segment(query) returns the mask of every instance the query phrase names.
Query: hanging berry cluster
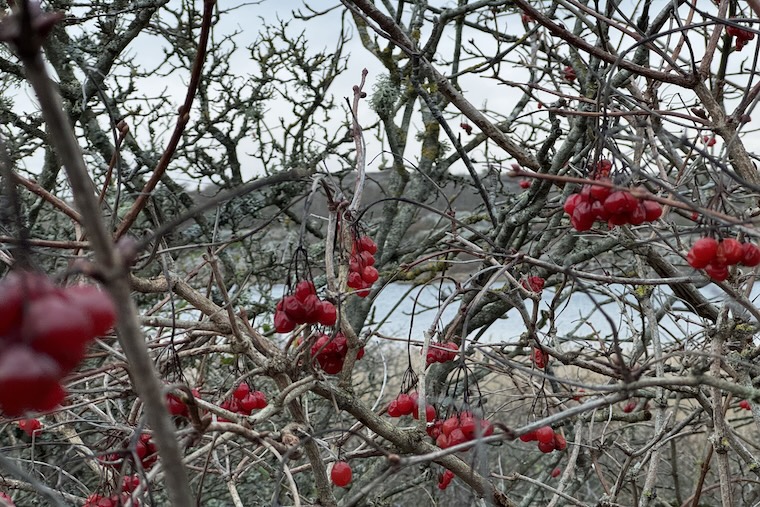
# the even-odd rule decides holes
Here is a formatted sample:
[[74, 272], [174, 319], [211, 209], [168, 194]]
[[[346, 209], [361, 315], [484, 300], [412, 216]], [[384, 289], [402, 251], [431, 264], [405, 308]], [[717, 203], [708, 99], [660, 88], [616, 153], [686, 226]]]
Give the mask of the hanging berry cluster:
[[[174, 394], [170, 393], [166, 395], [166, 400], [168, 408], [170, 414], [174, 416], [189, 417], [189, 411], [188, 407], [182, 399], [178, 396]], [[198, 389], [194, 388], [191, 391], [194, 397], [199, 399], [201, 398], [200, 393]]]
[[439, 475], [438, 489], [445, 490], [455, 477], [454, 473], [447, 469], [443, 473]]
[[374, 255], [377, 251], [377, 245], [369, 236], [363, 235], [355, 238], [353, 242], [351, 256], [349, 260], [349, 270], [347, 282], [348, 287], [356, 290], [358, 296], [363, 298], [369, 295], [372, 284], [378, 280], [379, 274], [376, 268], [374, 267], [375, 259]]
[[106, 454], [98, 458], [99, 462], [104, 466], [119, 470], [123, 467], [125, 454], [129, 460], [136, 454], [143, 469], [148, 470], [157, 462], [158, 458], [157, 448], [150, 434], [146, 433], [141, 433], [136, 444], [134, 453], [123, 451]]
[[[268, 405], [266, 395], [262, 392], [257, 390], [251, 391], [250, 386], [245, 381], [237, 386], [233, 392], [231, 397], [223, 401], [220, 405], [221, 408], [246, 416], [250, 416], [253, 410], [265, 408]], [[220, 417], [217, 419], [221, 422], [229, 422], [226, 418]]]
[[453, 342], [447, 342], [445, 343], [431, 343], [426, 356], [426, 366], [429, 366], [434, 363], [445, 363], [455, 359], [459, 350], [459, 346]]
[[443, 449], [473, 440], [480, 435], [484, 437], [492, 435], [494, 430], [493, 427], [489, 421], [474, 416], [471, 412], [464, 411], [448, 418], [441, 423], [439, 433], [436, 437], [436, 445]]
[[575, 69], [571, 66], [566, 66], [563, 70], [563, 76], [565, 80], [572, 83], [572, 82], [576, 80], [577, 76]]
[[747, 30], [734, 26], [728, 26], [726, 29], [727, 34], [731, 36], [736, 38], [736, 50], [741, 51], [748, 41], [753, 40], [755, 35], [752, 31]]
[[614, 191], [606, 186], [591, 184], [585, 184], [579, 193], [568, 196], [562, 209], [570, 216], [572, 227], [579, 231], [589, 230], [595, 221], [606, 221], [611, 228], [617, 225], [638, 225], [656, 220], [662, 215], [662, 208], [660, 204], [651, 200], [635, 198], [629, 191], [622, 190]]
[[136, 475], [123, 476], [122, 482], [121, 493], [115, 493], [110, 496], [106, 496], [96, 493], [94, 493], [87, 497], [84, 507], [119, 507], [127, 504], [131, 500], [133, 506], [140, 507], [141, 503], [137, 499], [132, 497], [132, 493], [140, 486], [140, 477]]
[[739, 264], [749, 267], [757, 266], [760, 262], [760, 249], [754, 243], [743, 243], [731, 238], [726, 238], [719, 242], [715, 238], [705, 237], [696, 241], [687, 255], [687, 261], [694, 269], [704, 269], [710, 278], [716, 281], [722, 281], [728, 278], [728, 267]]
[[[339, 332], [332, 338], [323, 333], [317, 339], [311, 347], [311, 354], [317, 361], [324, 372], [330, 374], [336, 374], [341, 371], [348, 351], [348, 346], [346, 336], [341, 332]], [[362, 346], [357, 353], [357, 360], [361, 359], [364, 355], [364, 349]]]
[[75, 368], [85, 355], [87, 345], [96, 337], [109, 331], [115, 323], [115, 309], [109, 297], [93, 286], [57, 287], [47, 276], [26, 272], [17, 272], [7, 275], [0, 283], [0, 406], [7, 415], [16, 416], [30, 410], [43, 411], [51, 410], [65, 398], [65, 392], [60, 383], [61, 379]]
[[275, 330], [279, 333], [287, 333], [294, 330], [297, 324], [321, 324], [327, 326], [334, 326], [337, 320], [337, 312], [335, 306], [330, 302], [319, 298], [313, 283], [308, 280], [302, 280], [297, 283], [293, 294], [284, 296], [277, 304], [274, 319]]
[[[419, 415], [418, 394], [416, 391], [410, 394], [400, 393], [397, 398], [391, 401], [388, 407], [387, 412], [390, 417], [400, 417], [406, 415], [412, 415], [413, 419], [418, 419]], [[426, 404], [425, 411], [427, 422], [433, 422], [436, 417], [436, 412], [434, 407], [430, 404]]]
[[519, 437], [521, 441], [525, 442], [538, 441], [538, 449], [543, 453], [550, 453], [555, 450], [562, 451], [566, 449], [567, 445], [566, 439], [561, 434], [556, 432], [549, 426], [544, 426], [532, 432], [526, 433]]

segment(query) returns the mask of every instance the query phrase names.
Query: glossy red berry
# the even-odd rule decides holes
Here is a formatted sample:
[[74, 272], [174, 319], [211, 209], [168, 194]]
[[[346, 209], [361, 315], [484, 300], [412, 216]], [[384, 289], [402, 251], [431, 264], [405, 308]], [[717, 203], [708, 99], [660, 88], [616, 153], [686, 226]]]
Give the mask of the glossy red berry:
[[712, 262], [715, 257], [718, 247], [718, 243], [714, 238], [706, 237], [696, 241], [690, 250], [687, 255], [687, 261], [694, 269], [702, 269]]
[[337, 461], [333, 466], [331, 473], [331, 480], [336, 486], [343, 487], [347, 486], [351, 482], [352, 478], [352, 470], [349, 464], [344, 461]]
[[715, 256], [716, 263], [728, 266], [737, 264], [742, 260], [744, 251], [741, 243], [733, 238], [727, 238], [719, 243]]
[[572, 194], [568, 196], [563, 206], [563, 210], [569, 215], [572, 215], [578, 203], [582, 202], [585, 199], [579, 194]]
[[739, 407], [745, 410], [751, 410], [751, 406], [749, 401], [747, 400], [743, 400], [739, 402]]
[[403, 415], [410, 415], [414, 409], [416, 404], [414, 402], [411, 397], [407, 394], [401, 393], [403, 394], [399, 394], [396, 400], [398, 404], [398, 408], [402, 416]]
[[752, 267], [757, 266], [760, 262], [760, 249], [755, 244], [751, 243], [744, 243], [742, 246], [743, 253], [742, 257], [741, 264], [745, 266]]
[[561, 474], [561, 470], [559, 467], [555, 467], [552, 471], [551, 473], [551, 477], [555, 478], [559, 476]]
[[546, 426], [539, 428], [535, 431], [536, 435], [536, 439], [540, 442], [547, 443], [551, 442], [553, 446], [554, 438], [554, 430], [549, 426]]
[[729, 275], [728, 267], [724, 265], [714, 264], [710, 263], [704, 268], [706, 272], [710, 278], [716, 281], [723, 281], [727, 279]]

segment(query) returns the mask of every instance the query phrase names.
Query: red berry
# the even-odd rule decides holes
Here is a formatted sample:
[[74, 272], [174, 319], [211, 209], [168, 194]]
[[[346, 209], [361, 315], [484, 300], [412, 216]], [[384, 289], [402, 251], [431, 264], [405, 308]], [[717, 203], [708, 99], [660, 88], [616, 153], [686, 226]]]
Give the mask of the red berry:
[[531, 181], [526, 179], [524, 179], [519, 182], [519, 186], [523, 189], [526, 189], [530, 188], [531, 185]]
[[651, 222], [657, 220], [661, 216], [663, 211], [661, 206], [658, 202], [650, 200], [643, 200], [642, 203], [645, 210], [646, 218], [646, 222]]
[[460, 423], [458, 417], [452, 416], [444, 421], [441, 427], [441, 432], [447, 436], [455, 429], [460, 427]]
[[287, 316], [284, 311], [276, 311], [274, 317], [274, 325], [276, 333], [288, 333], [294, 330], [297, 324]]
[[443, 474], [439, 476], [439, 480], [438, 487], [441, 490], [445, 490], [454, 478], [454, 473], [447, 469]]
[[465, 122], [461, 122], [460, 124], [460, 128], [462, 128], [469, 136], [472, 132], [472, 126]]
[[747, 410], [751, 410], [751, 406], [749, 401], [747, 400], [742, 400], [739, 404], [740, 408]]
[[553, 446], [554, 438], [554, 430], [549, 426], [544, 426], [536, 430], [536, 438], [539, 442], [546, 443], [551, 442]]
[[352, 478], [352, 470], [349, 464], [344, 461], [337, 461], [333, 466], [331, 473], [331, 480], [336, 486], [343, 487], [347, 486], [351, 482]]
[[551, 477], [555, 478], [559, 476], [561, 474], [561, 470], [559, 467], [555, 467], [552, 471], [551, 473]]
[[398, 404], [399, 412], [400, 410], [401, 415], [410, 415], [415, 408], [416, 404], [412, 398], [407, 394], [401, 393], [403, 394], [399, 394], [396, 400]]
[[542, 369], [546, 366], [547, 356], [543, 351], [537, 348], [533, 348], [531, 358], [534, 364], [537, 368]]
[[25, 340], [35, 350], [46, 353], [58, 362], [64, 373], [72, 370], [84, 356], [86, 344], [94, 338], [92, 320], [85, 311], [67, 299], [52, 293], [28, 303], [21, 331]]
[[576, 73], [573, 67], [571, 66], [566, 66], [563, 71], [564, 73], [564, 77], [567, 81], [571, 82], [575, 80], [577, 77]]
[[694, 269], [701, 269], [706, 267], [714, 258], [717, 252], [718, 247], [718, 243], [714, 238], [706, 237], [696, 241], [687, 255], [687, 261]]
[[720, 242], [715, 255], [715, 259], [717, 263], [727, 266], [738, 264], [743, 259], [743, 248], [740, 242], [732, 238], [728, 238]]
[[52, 358], [45, 354], [34, 351], [26, 345], [19, 344], [8, 347], [0, 357], [0, 406], [7, 415], [12, 416], [20, 415], [24, 412], [30, 410], [46, 411], [52, 409], [64, 399], [65, 393], [58, 382], [62, 374], [61, 368]]
[[567, 443], [565, 437], [559, 433], [555, 433], [554, 438], [554, 443], [555, 449], [561, 451], [566, 449], [567, 445]]
[[116, 310], [110, 295], [94, 286], [90, 285], [77, 285], [65, 289], [64, 296], [81, 308], [89, 316], [94, 336], [100, 336], [105, 334], [114, 327], [116, 316]]
[[332, 326], [336, 324], [337, 318], [337, 310], [331, 302], [327, 301], [320, 301], [320, 306], [318, 320], [319, 324], [326, 326]]
[[371, 284], [377, 281], [379, 277], [379, 274], [377, 270], [374, 266], [366, 266], [363, 270], [361, 275], [363, 279], [366, 283]]
[[387, 414], [391, 417], [399, 417], [403, 415], [400, 409], [399, 410], [399, 405], [397, 400], [392, 400], [389, 404], [387, 410]]
[[711, 263], [704, 267], [705, 271], [712, 280], [719, 281], [723, 281], [727, 279], [729, 275], [729, 272], [727, 267], [723, 265], [719, 265]]
[[354, 289], [364, 289], [364, 281], [360, 273], [356, 271], [349, 271], [347, 281], [347, 286]]
[[637, 405], [636, 401], [631, 400], [626, 403], [626, 404], [623, 408], [623, 412], [628, 413], [634, 411]]
[[643, 224], [646, 220], [646, 210], [642, 202], [628, 215], [628, 222], [632, 225], [639, 225]]
[[564, 211], [569, 215], [572, 215], [578, 203], [579, 203], [584, 201], [583, 197], [579, 194], [572, 194], [568, 196], [563, 206]]
[[366, 251], [373, 255], [377, 252], [377, 244], [373, 241], [371, 237], [367, 236], [362, 236], [359, 238], [358, 245], [360, 251]]
[[316, 289], [314, 285], [311, 281], [307, 280], [302, 280], [297, 283], [295, 290], [293, 295], [300, 301], [305, 301], [308, 296], [312, 295], [316, 295]]
[[536, 276], [529, 276], [528, 278], [521, 281], [521, 285], [526, 289], [536, 293], [541, 292], [545, 285], [545, 281], [542, 277]]
[[592, 211], [592, 207], [590, 203], [586, 201], [584, 201], [577, 204], [571, 216], [571, 225], [578, 231], [585, 231], [591, 228], [595, 220], [595, 216]]
[[244, 399], [248, 395], [250, 391], [250, 386], [245, 382], [241, 382], [235, 389], [232, 394], [235, 399], [240, 400]]
[[[594, 199], [598, 201], [605, 201], [612, 191], [610, 187], [599, 185], [591, 185], [590, 190], [590, 196]], [[598, 181], [603, 181], [609, 183], [609, 180], [605, 179], [601, 179]]]
[[553, 440], [549, 442], [539, 442], [538, 445], [538, 449], [543, 453], [550, 453], [554, 451], [555, 449], [554, 445], [554, 441]]
[[445, 449], [452, 445], [450, 442], [449, 436], [443, 433], [440, 433], [436, 438], [436, 445], [442, 449]]
[[751, 243], [744, 243], [742, 246], [743, 254], [741, 262], [744, 266], [752, 267], [757, 266], [760, 262], [760, 249], [755, 244]]
[[42, 426], [39, 420], [34, 418], [29, 419], [22, 419], [18, 421], [19, 428], [30, 436], [32, 436], [42, 428]]
[[531, 431], [533, 432], [529, 432], [522, 435], [520, 435], [519, 439], [524, 442], [527, 442], [536, 441], [537, 439], [536, 431]]
[[289, 319], [295, 323], [306, 323], [307, 311], [303, 302], [293, 295], [283, 297], [282, 306], [283, 310]]
[[177, 396], [170, 393], [166, 395], [166, 400], [168, 408], [170, 414], [174, 416], [188, 416], [188, 409], [184, 402]]
[[605, 209], [612, 215], [630, 214], [638, 207], [638, 201], [629, 191], [614, 191], [605, 199], [604, 204]]

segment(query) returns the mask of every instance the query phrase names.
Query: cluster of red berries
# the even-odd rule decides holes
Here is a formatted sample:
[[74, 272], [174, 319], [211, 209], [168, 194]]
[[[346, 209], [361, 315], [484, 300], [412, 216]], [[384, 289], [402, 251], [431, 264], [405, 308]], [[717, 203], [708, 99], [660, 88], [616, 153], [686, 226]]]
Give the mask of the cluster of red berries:
[[711, 147], [715, 145], [717, 141], [714, 135], [713, 136], [703, 135], [702, 140], [707, 147]]
[[16, 416], [29, 410], [42, 411], [51, 410], [64, 400], [65, 392], [59, 381], [74, 369], [83, 358], [88, 344], [97, 336], [104, 334], [111, 329], [115, 321], [115, 308], [109, 297], [93, 286], [82, 285], [63, 288], [57, 286], [45, 275], [27, 272], [13, 272], [0, 281], [0, 406], [7, 415]]
[[[157, 449], [150, 434], [142, 433], [139, 437], [135, 447], [135, 453], [139, 459], [142, 466], [145, 470], [151, 469], [158, 459]], [[123, 458], [121, 453], [110, 453], [98, 458], [102, 465], [117, 469], [123, 465]]]
[[542, 350], [538, 348], [534, 347], [531, 353], [531, 357], [532, 361], [536, 367], [536, 368], [540, 369], [544, 369], [547, 363], [548, 359], [548, 355]]
[[747, 400], [743, 400], [739, 402], [739, 407], [745, 410], [751, 410], [751, 406], [749, 401]]
[[577, 77], [576, 72], [572, 66], [566, 66], [563, 70], [564, 75], [564, 79], [569, 82], [573, 82]]
[[16, 507], [16, 506], [11, 497], [7, 494], [3, 492], [0, 492], [0, 507]]
[[344, 487], [351, 483], [352, 477], [352, 470], [350, 466], [347, 462], [343, 461], [338, 461], [333, 464], [330, 476], [331, 476], [331, 480], [335, 485], [339, 487]]
[[447, 469], [443, 473], [439, 475], [438, 489], [445, 490], [455, 477], [454, 473]]
[[371, 286], [379, 279], [379, 274], [376, 268], [374, 267], [375, 259], [374, 255], [377, 251], [377, 245], [368, 235], [356, 237], [353, 243], [351, 256], [349, 260], [349, 270], [347, 284], [348, 287], [355, 289], [358, 296], [363, 298], [369, 295]]
[[528, 276], [527, 278], [523, 278], [520, 282], [523, 287], [524, 288], [535, 293], [539, 293], [543, 290], [545, 283], [545, 279], [539, 276]]
[[734, 26], [728, 26], [726, 30], [729, 36], [736, 37], [736, 50], [741, 51], [748, 41], [753, 40], [755, 35], [752, 31], [747, 30]]
[[460, 128], [466, 132], [466, 134], [471, 135], [472, 133], [473, 128], [469, 123], [465, 122], [461, 122], [460, 124]]
[[[223, 409], [246, 416], [250, 416], [253, 410], [265, 408], [268, 404], [266, 396], [263, 392], [257, 390], [251, 391], [250, 387], [245, 381], [237, 386], [233, 392], [231, 397], [223, 401], [219, 406]], [[231, 422], [222, 417], [218, 417], [219, 422]]]
[[140, 485], [140, 477], [136, 475], [123, 476], [122, 483], [121, 493], [109, 496], [105, 496], [97, 493], [94, 493], [87, 497], [84, 507], [119, 507], [127, 504], [131, 500], [133, 506], [139, 507], [140, 503], [137, 499], [132, 498], [132, 494]]
[[34, 418], [28, 419], [22, 419], [18, 421], [18, 427], [30, 436], [30, 437], [34, 436], [35, 432], [40, 432], [42, 428], [42, 424], [38, 419]]
[[560, 433], [556, 433], [550, 426], [544, 426], [534, 431], [524, 434], [519, 437], [521, 441], [525, 442], [538, 441], [538, 449], [543, 453], [550, 453], [555, 450], [562, 451], [566, 449], [567, 445], [566, 439]]
[[729, 277], [728, 266], [739, 264], [750, 267], [760, 265], [760, 249], [752, 243], [743, 243], [731, 238], [726, 238], [719, 242], [713, 238], [705, 237], [696, 241], [687, 255], [687, 261], [694, 269], [704, 269], [710, 278], [716, 281], [722, 281]]
[[[174, 394], [170, 393], [166, 395], [166, 400], [168, 408], [170, 414], [174, 416], [189, 417], [189, 410], [187, 406], [183, 400], [178, 396]], [[199, 399], [201, 398], [199, 390], [194, 387], [191, 391], [194, 397]]]
[[[418, 419], [419, 415], [418, 394], [416, 391], [410, 394], [401, 393], [393, 400], [390, 403], [387, 410], [388, 415], [392, 417], [400, 417], [406, 415], [412, 415], [413, 419]], [[426, 420], [428, 422], [434, 421], [436, 417], [436, 410], [431, 404], [427, 404], [425, 408]]]
[[470, 412], [465, 411], [458, 414], [454, 415], [443, 421], [440, 426], [440, 432], [436, 437], [436, 445], [443, 449], [473, 440], [479, 436], [487, 437], [493, 434], [494, 429], [490, 422], [486, 420], [477, 418]]
[[606, 221], [609, 227], [628, 224], [639, 225], [645, 222], [651, 222], [659, 218], [662, 214], [662, 208], [660, 204], [651, 200], [635, 198], [629, 191], [620, 190], [614, 191], [605, 185], [587, 184], [582, 187], [580, 193], [569, 195], [563, 206], [565, 212], [570, 216], [572, 226], [579, 231], [589, 230], [596, 220]]
[[319, 299], [313, 282], [306, 280], [297, 282], [294, 294], [286, 296], [278, 302], [274, 317], [274, 325], [277, 333], [287, 333], [293, 330], [299, 324], [321, 324], [327, 326], [333, 326], [337, 319], [337, 310], [331, 302]]
[[429, 366], [434, 363], [445, 363], [455, 359], [459, 350], [459, 346], [453, 342], [447, 342], [445, 343], [431, 343], [426, 356], [426, 366]]
[[[332, 338], [325, 334], [320, 334], [318, 339], [314, 343], [311, 348], [311, 354], [317, 361], [324, 372], [330, 374], [336, 374], [341, 371], [348, 351], [348, 346], [346, 336], [341, 332], [339, 332]], [[357, 353], [357, 360], [361, 359], [364, 355], [364, 349], [362, 346]]]

